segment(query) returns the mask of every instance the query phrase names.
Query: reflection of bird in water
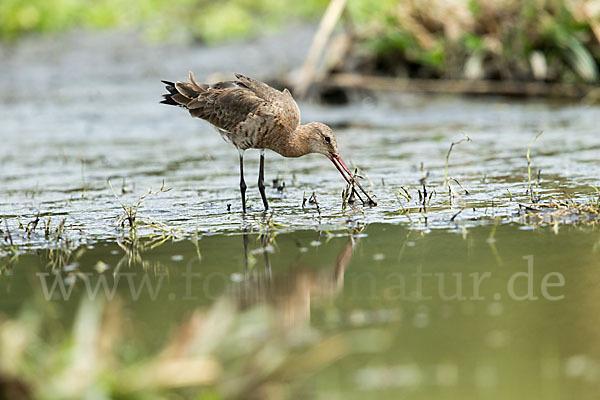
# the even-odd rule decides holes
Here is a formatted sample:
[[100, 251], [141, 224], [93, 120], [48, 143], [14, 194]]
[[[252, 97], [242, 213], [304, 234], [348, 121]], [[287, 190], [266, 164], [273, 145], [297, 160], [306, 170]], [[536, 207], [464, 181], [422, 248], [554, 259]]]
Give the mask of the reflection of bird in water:
[[274, 308], [280, 315], [281, 325], [287, 329], [310, 321], [310, 315], [311, 299], [317, 298], [321, 300], [331, 299], [337, 296], [343, 287], [345, 271], [351, 261], [355, 239], [351, 236], [343, 247], [330, 267], [317, 271], [311, 268], [300, 265], [294, 267], [286, 273], [272, 277], [269, 254], [265, 241], [262, 250], [265, 260], [265, 274], [248, 274], [248, 234], [243, 234], [246, 269], [245, 281], [234, 287], [232, 295], [242, 308], [248, 308], [255, 305], [264, 304]]
[[300, 125], [300, 112], [298, 106], [287, 89], [281, 92], [260, 81], [238, 74], [236, 80], [220, 82], [211, 85], [196, 82], [190, 71], [189, 82], [177, 82], [163, 81], [168, 92], [161, 103], [187, 108], [191, 116], [206, 120], [216, 128], [223, 138], [232, 143], [239, 150], [240, 170], [240, 187], [243, 211], [246, 211], [245, 197], [246, 187], [243, 171], [243, 155], [245, 150], [252, 148], [261, 150], [260, 157], [258, 185], [264, 207], [268, 210], [268, 203], [265, 192], [264, 179], [264, 149], [270, 149], [285, 157], [298, 157], [311, 153], [319, 153], [327, 156], [349, 184], [356, 185], [368, 199], [364, 201], [359, 193], [355, 192], [364, 204], [377, 205], [360, 185], [339, 156], [336, 139], [331, 128], [322, 123], [312, 122], [304, 125]]

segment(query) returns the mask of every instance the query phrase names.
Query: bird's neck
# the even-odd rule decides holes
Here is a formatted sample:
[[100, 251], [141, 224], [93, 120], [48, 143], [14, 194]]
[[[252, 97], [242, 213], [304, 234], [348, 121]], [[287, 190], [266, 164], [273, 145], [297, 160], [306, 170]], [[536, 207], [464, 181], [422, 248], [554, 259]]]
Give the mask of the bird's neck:
[[310, 153], [310, 145], [309, 137], [310, 139], [309, 128], [305, 125], [299, 125], [294, 131], [288, 132], [280, 136], [279, 140], [275, 141], [271, 149], [285, 157], [299, 157]]

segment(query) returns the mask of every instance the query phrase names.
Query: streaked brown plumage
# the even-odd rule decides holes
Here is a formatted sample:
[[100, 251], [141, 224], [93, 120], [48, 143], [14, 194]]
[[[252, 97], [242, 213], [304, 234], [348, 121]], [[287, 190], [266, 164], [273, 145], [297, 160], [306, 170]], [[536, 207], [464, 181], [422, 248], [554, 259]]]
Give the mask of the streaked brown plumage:
[[264, 149], [270, 149], [286, 157], [298, 157], [311, 153], [320, 153], [326, 155], [336, 166], [347, 182], [357, 185], [367, 197], [369, 205], [377, 205], [358, 183], [338, 155], [337, 142], [332, 130], [327, 125], [316, 122], [300, 125], [300, 111], [290, 92], [286, 89], [279, 91], [260, 81], [235, 73], [237, 80], [219, 82], [214, 84], [197, 83], [191, 71], [188, 82], [177, 82], [163, 81], [169, 93], [164, 95], [161, 103], [184, 107], [188, 110], [191, 116], [203, 119], [212, 124], [226, 140], [232, 143], [240, 151], [240, 187], [242, 195], [242, 205], [245, 213], [245, 193], [246, 187], [243, 176], [243, 151], [252, 148], [261, 150], [259, 178], [259, 188], [265, 209], [269, 209], [264, 189]]

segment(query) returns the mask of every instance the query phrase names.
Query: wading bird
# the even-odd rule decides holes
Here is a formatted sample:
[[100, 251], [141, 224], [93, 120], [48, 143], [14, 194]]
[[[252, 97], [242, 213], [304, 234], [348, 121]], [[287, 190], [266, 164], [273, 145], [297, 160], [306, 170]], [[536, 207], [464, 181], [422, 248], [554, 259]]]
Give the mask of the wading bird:
[[[297, 104], [287, 89], [280, 91], [258, 80], [236, 73], [236, 80], [219, 82], [211, 85], [195, 82], [193, 72], [189, 72], [189, 82], [172, 82], [163, 80], [168, 93], [163, 95], [162, 103], [186, 108], [192, 117], [204, 119], [214, 126], [225, 140], [233, 144], [239, 150], [240, 172], [240, 188], [243, 212], [246, 212], [245, 192], [247, 187], [244, 180], [243, 163], [244, 150], [251, 149], [260, 149], [258, 185], [265, 210], [269, 209], [264, 184], [264, 149], [270, 149], [285, 157], [298, 157], [311, 153], [319, 153], [328, 157], [363, 203], [373, 206], [378, 205], [361, 186], [339, 156], [336, 139], [331, 128], [320, 122], [311, 122], [304, 125], [300, 125], [300, 112]], [[353, 187], [358, 187], [366, 197], [366, 201]]]

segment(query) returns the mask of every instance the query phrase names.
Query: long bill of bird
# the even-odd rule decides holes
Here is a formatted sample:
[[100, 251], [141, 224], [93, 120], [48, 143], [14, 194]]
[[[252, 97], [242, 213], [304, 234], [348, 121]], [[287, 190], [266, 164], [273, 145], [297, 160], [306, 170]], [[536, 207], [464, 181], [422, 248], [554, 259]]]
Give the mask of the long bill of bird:
[[[328, 157], [332, 162], [346, 181], [351, 187], [352, 193], [355, 193], [364, 205], [376, 206], [377, 204], [359, 183], [354, 175], [345, 164], [338, 153], [337, 140], [331, 128], [325, 124], [318, 122], [311, 122], [307, 124], [298, 126], [295, 133], [294, 138], [306, 146], [303, 150], [300, 155], [311, 153], [319, 153]], [[366, 197], [366, 201], [355, 188], [356, 186]], [[296, 147], [303, 147], [301, 145]]]
[[[330, 153], [329, 158], [349, 185], [353, 188], [352, 189], [357, 195], [363, 204], [367, 204], [370, 206], [377, 206], [377, 204], [369, 195], [365, 190], [358, 182], [355, 177], [348, 168], [345, 164], [341, 158], [338, 153]], [[354, 188], [354, 186], [358, 187], [363, 194], [366, 195], [366, 202]]]

